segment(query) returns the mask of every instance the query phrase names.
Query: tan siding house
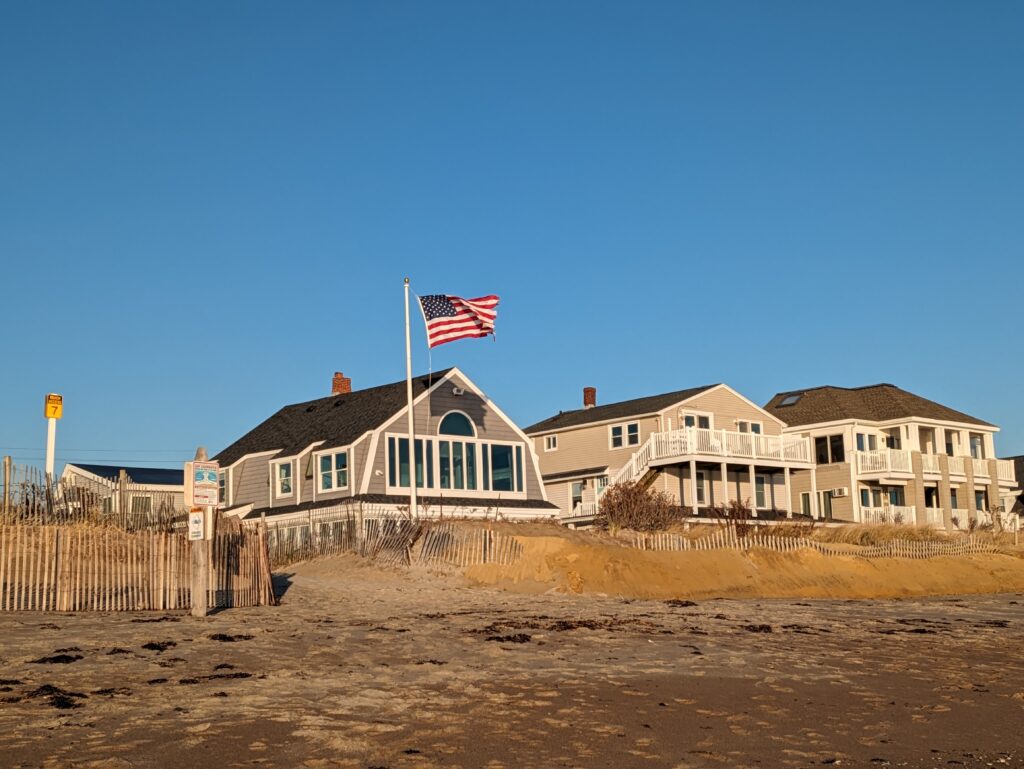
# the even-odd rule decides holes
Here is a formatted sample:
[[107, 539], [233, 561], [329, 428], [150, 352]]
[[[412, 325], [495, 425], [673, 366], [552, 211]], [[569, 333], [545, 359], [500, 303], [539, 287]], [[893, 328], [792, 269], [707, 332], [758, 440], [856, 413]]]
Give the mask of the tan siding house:
[[793, 474], [793, 505], [811, 509], [814, 516], [835, 521], [899, 523], [950, 529], [995, 523], [994, 517], [1006, 511], [1002, 501], [1017, 487], [1016, 472], [1012, 461], [996, 459], [993, 439], [999, 427], [886, 383], [857, 388], [823, 387], [777, 394], [764, 408], [788, 424], [783, 433], [811, 441], [814, 467]]
[[597, 406], [595, 388], [584, 388], [584, 408], [558, 414], [527, 428], [540, 462], [541, 474], [549, 499], [559, 506], [563, 521], [571, 525], [586, 525], [594, 520], [604, 490], [612, 483], [635, 480], [665, 492], [695, 515], [707, 514], [710, 508], [737, 500], [748, 503], [760, 517], [791, 514], [790, 471], [811, 466], [808, 441], [783, 435], [784, 423], [723, 383]]

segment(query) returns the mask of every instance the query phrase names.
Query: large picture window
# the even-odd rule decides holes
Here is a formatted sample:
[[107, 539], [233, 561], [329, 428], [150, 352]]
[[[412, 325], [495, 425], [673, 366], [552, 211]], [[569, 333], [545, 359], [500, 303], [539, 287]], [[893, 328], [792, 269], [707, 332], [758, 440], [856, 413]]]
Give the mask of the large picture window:
[[830, 436], [819, 436], [814, 439], [815, 453], [815, 459], [817, 464], [841, 463], [845, 461], [844, 439], [842, 433]]
[[[522, 444], [478, 443], [472, 440], [454, 440], [443, 434], [435, 438], [416, 438], [416, 480], [418, 488], [448, 490], [479, 493], [491, 491], [524, 492], [524, 463], [526, 455]], [[387, 436], [387, 484], [393, 488], [408, 488], [410, 475], [408, 437]], [[449, 427], [448, 417], [463, 415], [453, 412], [441, 422], [445, 429]]]

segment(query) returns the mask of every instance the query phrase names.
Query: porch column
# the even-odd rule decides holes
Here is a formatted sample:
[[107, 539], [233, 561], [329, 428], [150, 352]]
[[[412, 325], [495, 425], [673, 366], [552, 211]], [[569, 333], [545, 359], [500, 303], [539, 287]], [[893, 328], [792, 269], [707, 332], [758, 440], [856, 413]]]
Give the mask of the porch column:
[[750, 486], [750, 492], [752, 504], [752, 515], [755, 519], [758, 515], [757, 510], [756, 483], [756, 470], [754, 464], [748, 465], [748, 470]]
[[698, 514], [698, 499], [697, 492], [696, 469], [696, 461], [691, 459], [689, 463], [690, 485], [690, 497], [692, 508], [692, 515], [697, 516]]
[[786, 508], [787, 518], [793, 518], [793, 503], [791, 495], [790, 482], [790, 472], [788, 466], [784, 466], [784, 497], [786, 501]]
[[815, 520], [819, 518], [819, 505], [816, 478], [816, 465], [810, 469], [811, 491], [811, 508], [812, 516]]
[[728, 505], [729, 501], [728, 467], [727, 463], [723, 462], [721, 465], [723, 498], [721, 503], [723, 507]]

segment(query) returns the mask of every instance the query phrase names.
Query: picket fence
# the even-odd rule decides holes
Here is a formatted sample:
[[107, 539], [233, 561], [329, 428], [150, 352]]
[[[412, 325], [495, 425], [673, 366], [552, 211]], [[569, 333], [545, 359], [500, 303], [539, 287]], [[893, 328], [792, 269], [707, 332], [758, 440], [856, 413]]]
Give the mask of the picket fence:
[[782, 537], [756, 533], [740, 537], [732, 529], [718, 531], [701, 538], [688, 538], [678, 534], [666, 532], [648, 534], [636, 533], [631, 544], [638, 549], [652, 551], [701, 551], [723, 549], [748, 550], [758, 548], [782, 553], [805, 549], [811, 549], [827, 556], [856, 556], [866, 558], [876, 558], [880, 557], [922, 559], [940, 556], [959, 556], [973, 554], [998, 552], [998, 548], [994, 543], [969, 536], [950, 542], [922, 541], [895, 539], [882, 544], [864, 547], [858, 546], [838, 546], [807, 538], [795, 537]]
[[[130, 611], [184, 609], [191, 607], [190, 566], [190, 544], [183, 535], [160, 532], [130, 532], [110, 527], [26, 525], [0, 525], [0, 611]], [[208, 600], [211, 607], [236, 607], [275, 604], [264, 529], [247, 532], [220, 533], [212, 541], [212, 559], [208, 587]]]
[[354, 553], [388, 566], [407, 566], [418, 565], [443, 568], [456, 568], [489, 563], [511, 565], [521, 558], [523, 548], [514, 536], [498, 531], [446, 521], [417, 521], [392, 515], [357, 515], [346, 512], [329, 517], [319, 516], [267, 525], [270, 563], [275, 569], [300, 561], [342, 553]]

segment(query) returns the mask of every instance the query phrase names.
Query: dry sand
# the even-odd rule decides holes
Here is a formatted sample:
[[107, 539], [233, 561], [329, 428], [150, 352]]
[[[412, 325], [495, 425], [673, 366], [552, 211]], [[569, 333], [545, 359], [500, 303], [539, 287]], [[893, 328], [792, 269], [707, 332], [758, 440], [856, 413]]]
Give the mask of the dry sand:
[[[1024, 765], [1024, 599], [1020, 594], [859, 601], [782, 599], [641, 600], [563, 592], [536, 593], [544, 583], [527, 576], [472, 570], [474, 581], [489, 579], [533, 594], [470, 585], [462, 578], [383, 570], [349, 556], [296, 565], [281, 583], [286, 589], [281, 607], [226, 611], [201, 620], [177, 614], [2, 614], [0, 623], [0, 765], [7, 767], [488, 767], [756, 767], [849, 766], [972, 767]], [[750, 565], [698, 563], [693, 571], [723, 581], [734, 595], [750, 591], [747, 574], [772, 572], [771, 590], [806, 592], [820, 577], [813, 559], [779, 564], [768, 554], [752, 556]], [[556, 549], [547, 560], [552, 582], [564, 589], [599, 590], [619, 579], [645, 579], [641, 566], [616, 564], [592, 573]], [[934, 588], [989, 571], [995, 583], [1018, 572], [1000, 560], [924, 565], [949, 577], [916, 576]], [[858, 578], [911, 579], [915, 564], [874, 564]], [[654, 554], [659, 569], [674, 570], [664, 554]], [[664, 585], [650, 588], [650, 596], [664, 595]]]

